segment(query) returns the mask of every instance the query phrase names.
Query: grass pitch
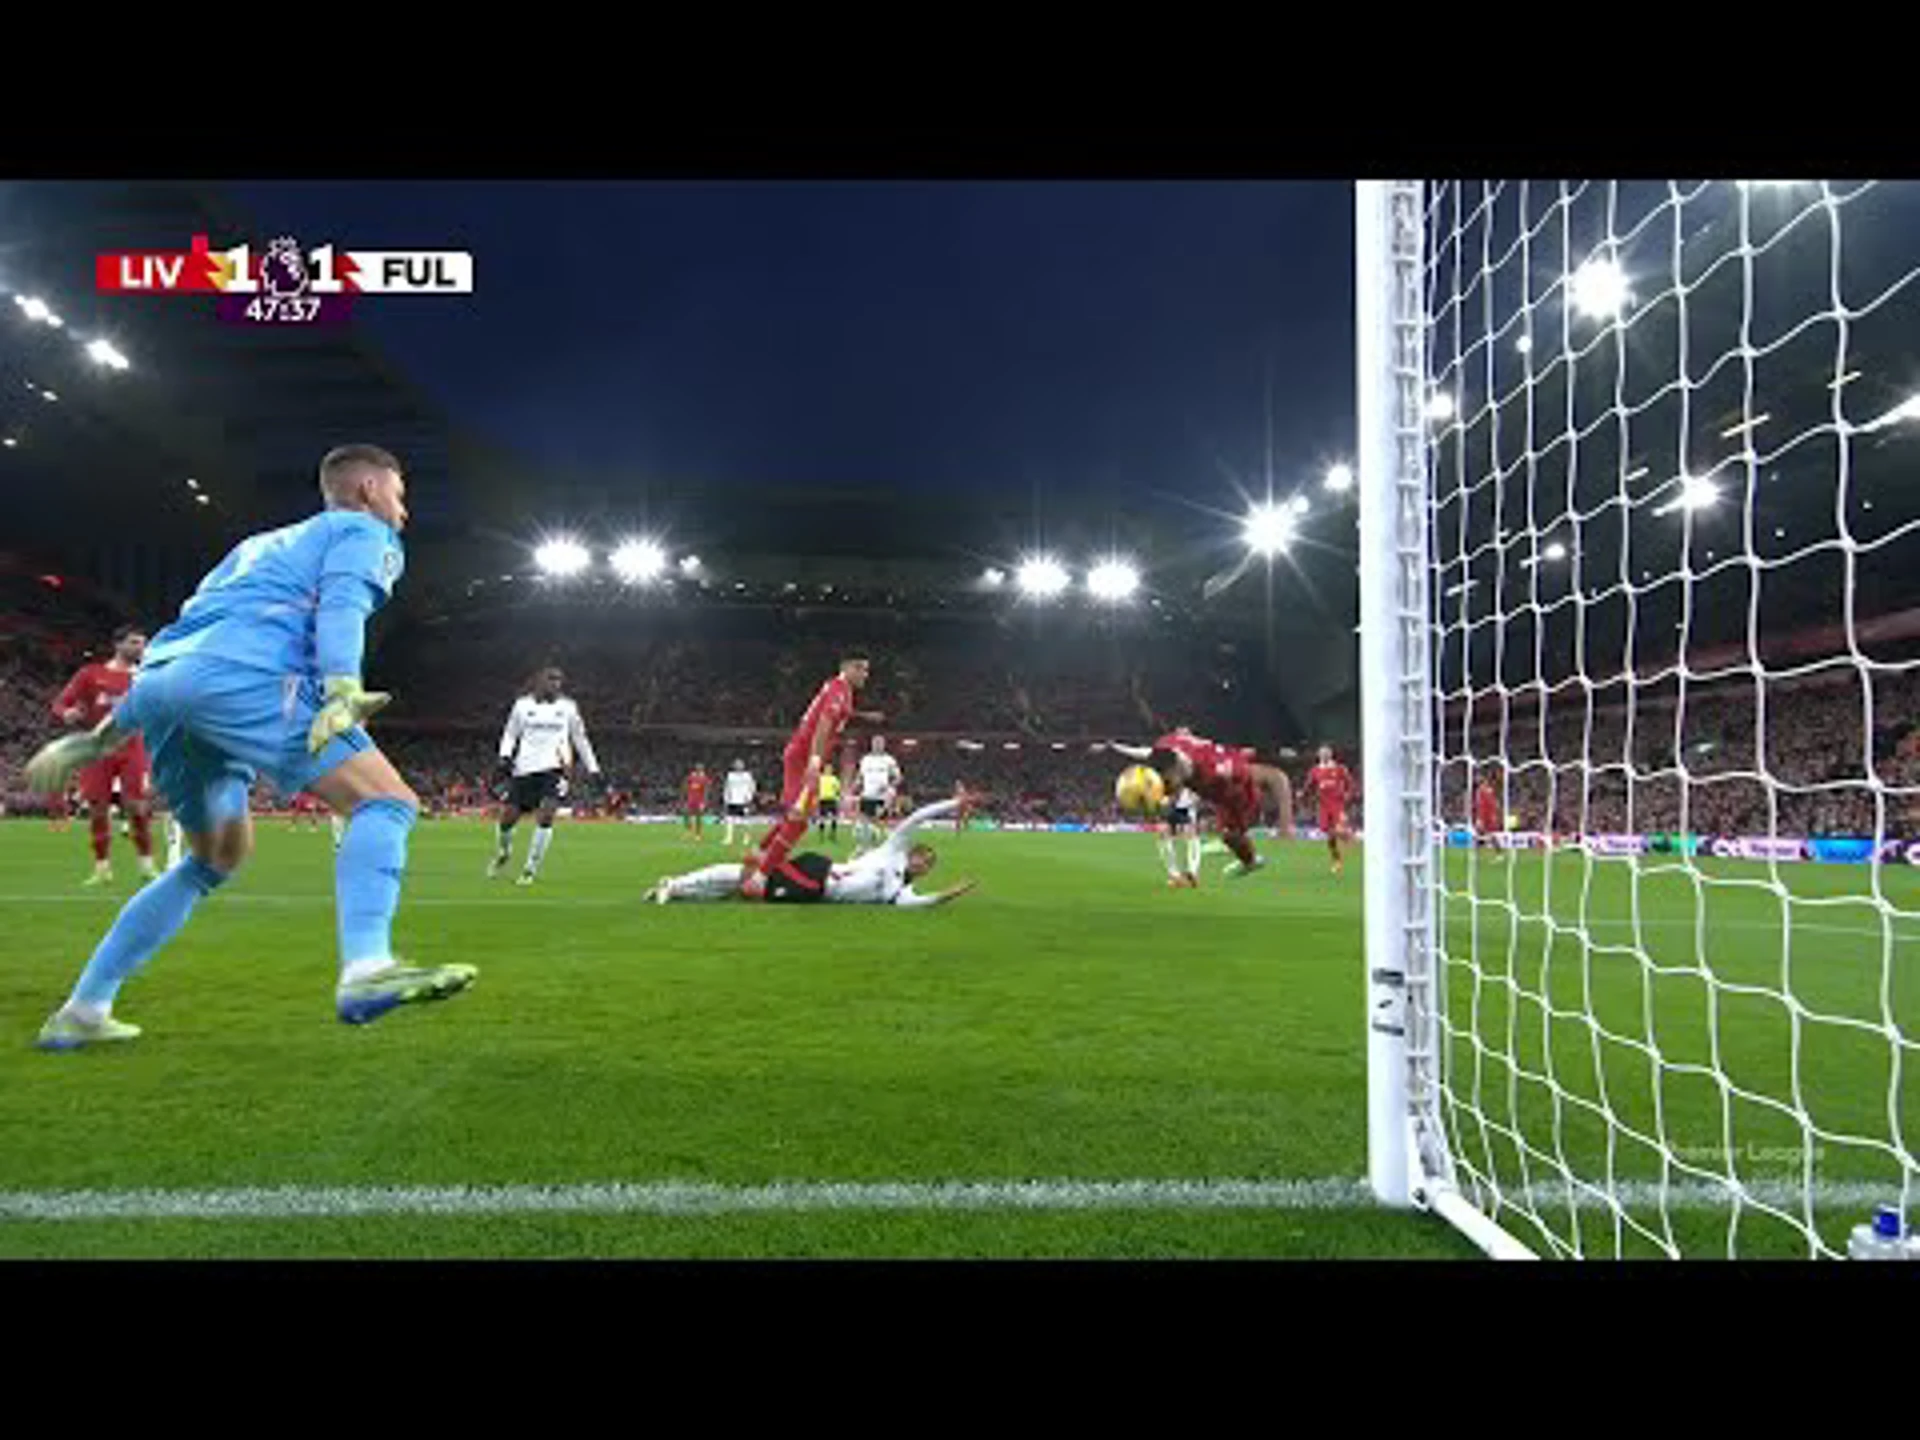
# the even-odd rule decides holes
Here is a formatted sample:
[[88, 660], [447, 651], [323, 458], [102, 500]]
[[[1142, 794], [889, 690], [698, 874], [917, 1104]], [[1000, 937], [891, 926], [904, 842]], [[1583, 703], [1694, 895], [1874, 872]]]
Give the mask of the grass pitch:
[[[938, 834], [941, 885], [972, 874], [981, 890], [941, 910], [642, 904], [653, 878], [724, 857], [669, 827], [563, 824], [536, 887], [483, 878], [490, 827], [436, 820], [417, 827], [397, 940], [407, 959], [480, 965], [471, 993], [354, 1029], [333, 1020], [332, 854], [326, 833], [263, 821], [257, 857], [123, 993], [116, 1013], [147, 1028], [133, 1045], [49, 1056], [30, 1044], [132, 885], [131, 856], [116, 837], [117, 885], [84, 891], [85, 831], [55, 835], [37, 821], [0, 825], [0, 912], [7, 916], [0, 1007], [0, 1256], [707, 1257], [1463, 1257], [1478, 1253], [1440, 1222], [1365, 1203], [1365, 1039], [1359, 864], [1331, 878], [1320, 846], [1262, 842], [1275, 865], [1243, 882], [1222, 881], [1213, 856], [1201, 891], [1167, 891], [1147, 836]], [[1455, 1024], [1532, 1067], [1595, 1045], [1569, 1012], [1582, 996], [1623, 1031], [1645, 967], [1621, 954], [1559, 955], [1488, 930], [1482, 914], [1481, 970], [1513, 974], [1455, 999]], [[1528, 1144], [1553, 1154], [1553, 1093], [1482, 1058], [1477, 1159], [1512, 1185]], [[1819, 1090], [1846, 1123], [1887, 1130], [1887, 1045], [1828, 1045], [1821, 1025]], [[1642, 1123], [1625, 1077], [1645, 1056], [1608, 1042], [1588, 1073], [1556, 1071], [1567, 1094], [1609, 1082], [1617, 1115]], [[1780, 942], [1756, 911], [1722, 928], [1727, 965], [1778, 970]], [[1721, 1144], [1723, 1124], [1713, 1097], [1675, 1098], [1662, 1109], [1668, 1143]], [[1782, 1064], [1769, 1019], [1721, 1008], [1719, 1044], [1759, 1065]], [[1652, 1003], [1675, 1057], [1706, 1045], [1704, 1019], [1661, 976]], [[1494, 902], [1547, 883], [1542, 860], [1455, 874]], [[1727, 1217], [1703, 1211], [1674, 1216], [1674, 1243], [1687, 1253], [1724, 1253]], [[1805, 1239], [1778, 1225], [1753, 1230], [1742, 1252], [1805, 1254]], [[1605, 1164], [1591, 1134], [1575, 1135], [1561, 1096], [1558, 1137], [1569, 1160]], [[1690, 922], [1692, 884], [1639, 910]], [[1617, 1229], [1604, 1214], [1579, 1217], [1599, 1254]], [[1873, 986], [1853, 983], [1820, 1001], [1867, 1006]], [[1808, 865], [1794, 883], [1836, 884], [1838, 872]], [[1835, 1178], [1879, 1179], [1871, 1154]], [[1588, 894], [1587, 915], [1634, 897]], [[1778, 1089], [1779, 1074], [1752, 1071], [1754, 1093]], [[1824, 1221], [1840, 1229], [1860, 1216], [1840, 1205]]]

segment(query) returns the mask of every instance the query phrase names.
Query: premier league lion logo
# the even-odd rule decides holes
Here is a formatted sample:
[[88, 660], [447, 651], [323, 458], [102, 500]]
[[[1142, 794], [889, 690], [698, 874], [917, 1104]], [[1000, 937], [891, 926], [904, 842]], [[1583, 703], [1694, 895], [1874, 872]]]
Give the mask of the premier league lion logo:
[[310, 284], [306, 263], [297, 241], [289, 236], [273, 240], [261, 262], [261, 277], [264, 289], [274, 297], [297, 297], [305, 294]]

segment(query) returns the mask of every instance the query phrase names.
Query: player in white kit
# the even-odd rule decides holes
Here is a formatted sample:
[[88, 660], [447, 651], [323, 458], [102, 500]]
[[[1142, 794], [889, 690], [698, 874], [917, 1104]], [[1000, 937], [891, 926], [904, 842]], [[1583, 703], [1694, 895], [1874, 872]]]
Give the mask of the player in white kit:
[[870, 753], [860, 759], [858, 770], [858, 817], [855, 828], [855, 858], [872, 845], [877, 844], [886, 834], [884, 819], [902, 781], [901, 769], [896, 759], [887, 752], [884, 737], [876, 735], [872, 740]]
[[726, 826], [724, 843], [730, 847], [734, 842], [734, 831], [736, 823], [745, 829], [750, 823], [756, 792], [756, 782], [741, 760], [735, 759], [724, 780], [723, 799]]
[[[1170, 888], [1198, 888], [1199, 862], [1202, 848], [1198, 825], [1198, 798], [1190, 788], [1182, 786], [1166, 800], [1163, 822], [1157, 838], [1162, 859], [1168, 871]], [[1184, 838], [1186, 842], [1186, 859], [1184, 869], [1177, 856], [1178, 842]]]
[[500, 743], [498, 764], [502, 779], [512, 776], [498, 828], [498, 848], [486, 871], [493, 878], [511, 862], [512, 829], [524, 812], [535, 811], [537, 824], [518, 885], [531, 885], [552, 842], [552, 828], [558, 803], [568, 795], [568, 775], [576, 753], [596, 780], [600, 778], [600, 768], [575, 702], [562, 693], [564, 675], [559, 668], [549, 666], [538, 673], [532, 693], [515, 700]]
[[[799, 882], [780, 872], [769, 877], [764, 900], [771, 903], [817, 902], [922, 907], [945, 903], [975, 888], [975, 881], [967, 880], [947, 890], [922, 894], [912, 884], [932, 870], [938, 858], [931, 846], [915, 843], [912, 836], [921, 825], [956, 812], [961, 801], [950, 798], [922, 808], [904, 820], [879, 847], [841, 864], [818, 852], [791, 856], [791, 866], [802, 877]], [[728, 862], [658, 881], [647, 897], [659, 905], [679, 901], [717, 901], [742, 899], [739, 889], [744, 866]]]

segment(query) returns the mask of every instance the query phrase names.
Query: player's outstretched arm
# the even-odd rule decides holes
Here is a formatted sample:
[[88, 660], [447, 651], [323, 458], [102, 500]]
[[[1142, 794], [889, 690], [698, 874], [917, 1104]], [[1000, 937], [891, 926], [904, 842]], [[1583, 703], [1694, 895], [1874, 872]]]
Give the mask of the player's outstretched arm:
[[1273, 788], [1279, 812], [1279, 838], [1285, 840], [1295, 839], [1293, 792], [1292, 783], [1284, 770], [1275, 770]]
[[1117, 742], [1108, 742], [1108, 748], [1121, 755], [1134, 760], [1145, 761], [1153, 754], [1151, 746], [1136, 746], [1128, 745]]
[[977, 888], [977, 880], [967, 879], [945, 890], [923, 894], [913, 891], [910, 886], [903, 889], [895, 900], [894, 904], [907, 908], [925, 908], [951, 902]]
[[111, 715], [90, 731], [64, 736], [42, 748], [25, 764], [24, 775], [29, 790], [36, 794], [57, 795], [64, 793], [76, 773], [127, 744], [139, 732], [118, 729]]
[[902, 842], [909, 838], [916, 829], [927, 822], [956, 812], [960, 808], [961, 800], [956, 797], [950, 797], [922, 807], [915, 811], [899, 824], [889, 838], [889, 843]]

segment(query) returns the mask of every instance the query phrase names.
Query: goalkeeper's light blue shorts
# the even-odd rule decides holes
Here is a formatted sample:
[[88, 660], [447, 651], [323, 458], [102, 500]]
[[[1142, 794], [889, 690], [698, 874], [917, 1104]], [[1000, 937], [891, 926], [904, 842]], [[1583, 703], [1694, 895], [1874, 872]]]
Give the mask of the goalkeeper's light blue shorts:
[[321, 681], [311, 676], [274, 674], [191, 653], [141, 670], [114, 713], [117, 728], [139, 730], [149, 750], [154, 780], [183, 829], [199, 834], [246, 813], [250, 785], [263, 774], [282, 798], [289, 799], [354, 754], [375, 747], [365, 728], [357, 726], [332, 740], [317, 756], [308, 752], [309, 727], [325, 700]]

